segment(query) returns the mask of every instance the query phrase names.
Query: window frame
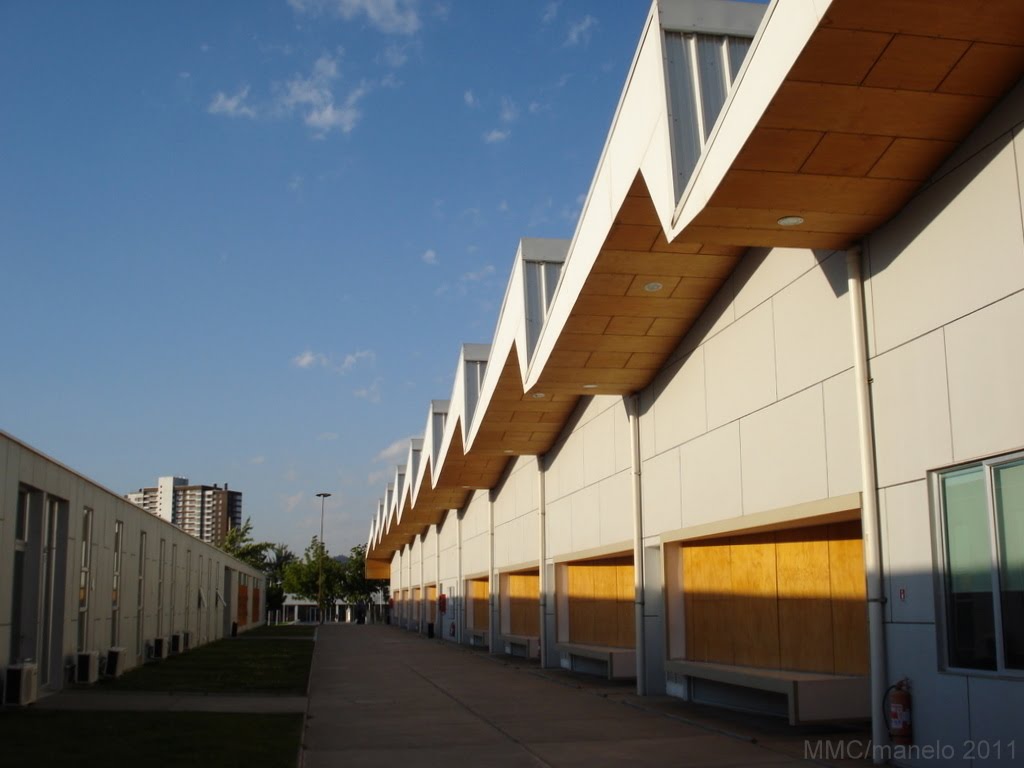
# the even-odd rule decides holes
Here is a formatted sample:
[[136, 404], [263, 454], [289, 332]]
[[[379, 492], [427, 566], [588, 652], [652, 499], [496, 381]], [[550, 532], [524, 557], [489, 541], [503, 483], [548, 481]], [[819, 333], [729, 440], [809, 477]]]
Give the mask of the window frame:
[[[954, 674], [1017, 680], [1024, 679], [1024, 668], [1007, 667], [1003, 618], [1004, 614], [1001, 581], [1000, 541], [995, 492], [995, 473], [998, 468], [1024, 462], [1024, 449], [947, 466], [929, 472], [929, 491], [931, 496], [932, 518], [936, 559], [935, 582], [936, 621], [939, 650], [939, 666], [942, 671]], [[983, 470], [986, 503], [995, 648], [995, 669], [959, 666], [951, 661], [952, 650], [949, 634], [951, 625], [949, 581], [950, 577], [949, 544], [947, 533], [947, 518], [942, 483], [944, 476], [976, 468]]]

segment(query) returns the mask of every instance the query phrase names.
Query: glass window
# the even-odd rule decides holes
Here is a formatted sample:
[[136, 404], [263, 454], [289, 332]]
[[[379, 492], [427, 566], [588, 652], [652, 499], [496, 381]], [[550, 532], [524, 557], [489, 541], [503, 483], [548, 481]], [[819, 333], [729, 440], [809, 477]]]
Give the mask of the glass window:
[[990, 460], [977, 465], [940, 473], [938, 478], [945, 560], [946, 639], [949, 665], [953, 667], [989, 670], [1024, 669], [1024, 458], [1018, 455]]

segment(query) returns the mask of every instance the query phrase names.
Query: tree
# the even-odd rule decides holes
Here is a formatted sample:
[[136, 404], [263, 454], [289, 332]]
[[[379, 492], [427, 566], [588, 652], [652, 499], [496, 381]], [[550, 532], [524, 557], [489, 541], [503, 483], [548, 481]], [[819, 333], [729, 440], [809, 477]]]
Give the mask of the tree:
[[[321, 615], [327, 615], [335, 601], [345, 597], [345, 583], [344, 566], [329, 558], [327, 549], [314, 535], [310, 544], [306, 549], [301, 560], [296, 560], [286, 565], [284, 572], [283, 587], [286, 592], [295, 594], [305, 599], [315, 601], [319, 598]], [[321, 580], [322, 567], [322, 598], [320, 588]]]
[[224, 551], [233, 557], [261, 571], [265, 570], [267, 562], [267, 550], [274, 546], [269, 542], [257, 542], [253, 540], [251, 518], [247, 518], [244, 524], [230, 529], [220, 547]]
[[344, 565], [345, 595], [349, 602], [356, 603], [368, 603], [374, 593], [385, 589], [385, 598], [388, 580], [367, 579], [365, 575], [365, 558], [366, 546], [361, 544], [351, 548], [349, 558]]
[[267, 610], [272, 611], [277, 611], [283, 608], [285, 590], [284, 585], [285, 572], [289, 564], [296, 561], [296, 556], [286, 544], [272, 544], [269, 549], [264, 572], [266, 576], [266, 594]]

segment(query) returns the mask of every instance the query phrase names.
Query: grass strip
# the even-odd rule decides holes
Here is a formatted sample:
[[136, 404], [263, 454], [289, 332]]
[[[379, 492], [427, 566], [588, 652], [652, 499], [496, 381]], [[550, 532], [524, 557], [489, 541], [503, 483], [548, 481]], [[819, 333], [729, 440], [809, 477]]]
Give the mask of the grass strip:
[[6, 710], [0, 718], [0, 742], [2, 746], [2, 764], [10, 766], [100, 768], [141, 765], [163, 768], [291, 768], [296, 767], [304, 717], [300, 714], [244, 714], [173, 712], [99, 712], [30, 710]]
[[287, 695], [306, 695], [314, 643], [291, 640], [257, 639], [223, 639], [157, 662], [148, 663], [130, 670], [117, 679], [103, 679], [98, 689], [116, 691], [193, 692]]

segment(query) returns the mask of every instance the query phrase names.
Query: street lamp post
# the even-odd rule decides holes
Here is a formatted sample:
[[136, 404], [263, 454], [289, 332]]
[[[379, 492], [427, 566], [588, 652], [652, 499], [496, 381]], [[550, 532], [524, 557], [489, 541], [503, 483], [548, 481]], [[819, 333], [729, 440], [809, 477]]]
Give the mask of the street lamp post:
[[319, 623], [323, 625], [323, 557], [325, 552], [323, 539], [324, 533], [324, 507], [325, 499], [331, 496], [331, 493], [321, 492], [315, 495], [321, 499], [321, 511], [320, 534], [319, 544], [320, 546], [319, 558], [318, 603]]

